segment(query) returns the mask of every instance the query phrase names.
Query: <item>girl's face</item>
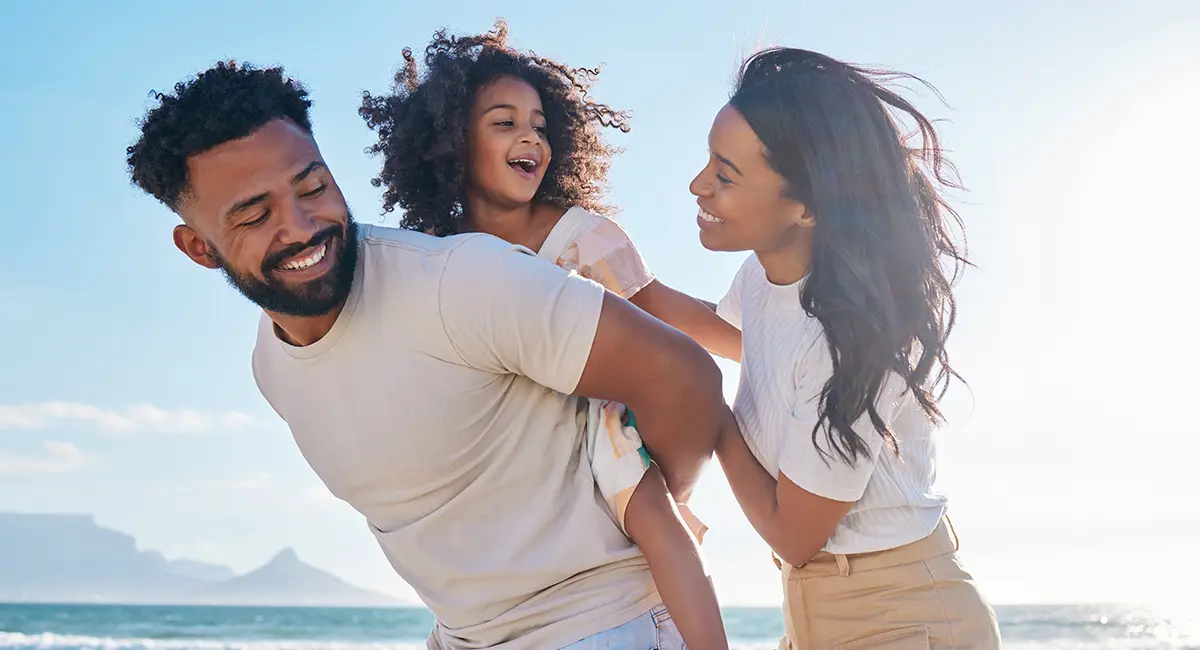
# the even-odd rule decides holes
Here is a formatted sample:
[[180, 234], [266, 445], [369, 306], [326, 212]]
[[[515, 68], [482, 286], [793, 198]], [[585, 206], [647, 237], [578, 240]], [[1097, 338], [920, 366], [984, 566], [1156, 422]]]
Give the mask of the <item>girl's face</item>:
[[694, 178], [689, 187], [700, 208], [697, 220], [702, 246], [713, 251], [754, 251], [759, 254], [785, 250], [808, 245], [813, 221], [804, 204], [785, 195], [786, 182], [767, 162], [765, 148], [751, 127], [736, 109], [727, 104], [716, 116], [709, 135], [709, 161], [702, 171]]
[[526, 82], [511, 76], [504, 76], [491, 81], [476, 92], [467, 139], [468, 166], [467, 171], [468, 191], [500, 207], [513, 208], [528, 203], [532, 200], [544, 177], [551, 158], [551, 151], [546, 136], [546, 121], [541, 100], [536, 90]]

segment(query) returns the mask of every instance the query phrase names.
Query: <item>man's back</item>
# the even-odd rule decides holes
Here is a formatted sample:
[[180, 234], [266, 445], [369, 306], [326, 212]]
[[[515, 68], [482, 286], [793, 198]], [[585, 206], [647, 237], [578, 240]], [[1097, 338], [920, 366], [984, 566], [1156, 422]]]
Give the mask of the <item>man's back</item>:
[[590, 353], [604, 290], [484, 234], [439, 239], [403, 230], [361, 226], [360, 259], [351, 295], [332, 330], [313, 346], [291, 347], [278, 339], [269, 318], [262, 318], [253, 366], [260, 390], [289, 426], [303, 455], [332, 492], [362, 513], [397, 572], [416, 589], [441, 622], [441, 643], [448, 648], [554, 648], [627, 621], [660, 602], [641, 553], [620, 531], [598, 498], [583, 449], [574, 390]]

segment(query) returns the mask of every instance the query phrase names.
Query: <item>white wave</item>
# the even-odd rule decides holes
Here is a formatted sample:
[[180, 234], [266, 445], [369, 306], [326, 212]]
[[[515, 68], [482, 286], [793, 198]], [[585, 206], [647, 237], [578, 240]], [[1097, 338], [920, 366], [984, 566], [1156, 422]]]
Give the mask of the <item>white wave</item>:
[[27, 634], [0, 632], [0, 649], [9, 650], [425, 650], [425, 642], [356, 642], [293, 640], [256, 640], [252, 641], [205, 639], [163, 639], [98, 637], [55, 634], [51, 633]]
[[[0, 632], [0, 649], [5, 650], [426, 650], [425, 642], [355, 642], [292, 640], [265, 640], [243, 641], [237, 640], [119, 638], [64, 635], [46, 633], [33, 635], [7, 632]], [[733, 641], [730, 650], [777, 650], [776, 642], [740, 643]]]

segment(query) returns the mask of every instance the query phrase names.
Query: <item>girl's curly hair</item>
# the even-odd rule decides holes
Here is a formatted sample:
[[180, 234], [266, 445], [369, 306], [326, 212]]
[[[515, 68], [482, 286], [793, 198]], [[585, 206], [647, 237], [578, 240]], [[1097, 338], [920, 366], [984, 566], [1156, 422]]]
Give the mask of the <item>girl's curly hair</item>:
[[484, 35], [451, 37], [445, 29], [438, 30], [425, 51], [425, 74], [420, 78], [411, 48], [403, 51], [405, 66], [395, 76], [391, 94], [375, 96], [365, 91], [359, 113], [378, 137], [378, 142], [367, 149], [369, 154], [383, 154], [383, 168], [371, 184], [384, 187], [383, 210], [390, 213], [397, 205], [405, 212], [400, 226], [441, 236], [457, 233], [463, 215], [467, 162], [466, 153], [467, 131], [474, 99], [478, 90], [500, 76], [513, 76], [530, 84], [539, 93], [547, 121], [547, 141], [553, 153], [546, 174], [533, 200], [566, 209], [576, 205], [600, 214], [613, 212], [603, 201], [610, 158], [617, 151], [602, 140], [601, 126], [628, 132], [628, 114], [590, 100], [588, 92], [600, 69], [576, 68], [509, 47], [507, 23], [501, 19]]

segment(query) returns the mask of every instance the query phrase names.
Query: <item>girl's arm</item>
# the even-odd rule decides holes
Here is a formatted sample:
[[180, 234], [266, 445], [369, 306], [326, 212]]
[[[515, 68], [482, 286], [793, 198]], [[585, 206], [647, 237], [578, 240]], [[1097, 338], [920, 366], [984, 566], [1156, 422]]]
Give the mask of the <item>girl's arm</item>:
[[668, 287], [657, 279], [630, 297], [630, 301], [646, 312], [688, 335], [711, 353], [739, 362], [741, 358], [741, 332], [716, 314], [715, 306]]

